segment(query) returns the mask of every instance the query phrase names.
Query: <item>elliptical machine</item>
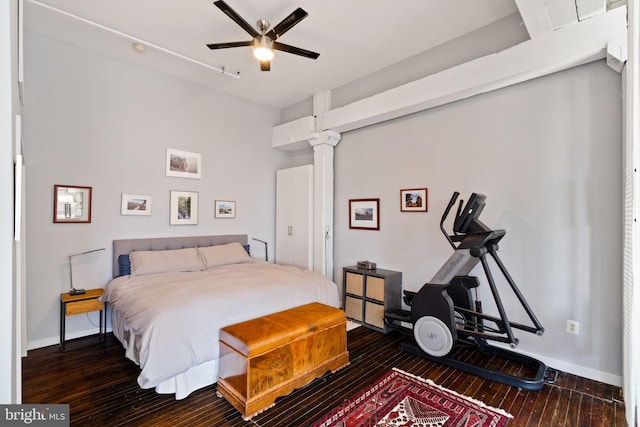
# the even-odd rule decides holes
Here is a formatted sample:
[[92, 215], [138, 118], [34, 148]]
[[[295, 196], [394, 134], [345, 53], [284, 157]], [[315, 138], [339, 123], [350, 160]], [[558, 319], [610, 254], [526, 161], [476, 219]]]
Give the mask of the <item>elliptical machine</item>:
[[[411, 311], [395, 309], [385, 312], [385, 323], [391, 327], [413, 334], [417, 346], [412, 343], [401, 343], [401, 350], [491, 380], [528, 390], [538, 390], [542, 388], [545, 378], [546, 366], [536, 359], [499, 347], [488, 345], [489, 340], [508, 344], [513, 350], [519, 342], [513, 335], [513, 328], [540, 335], [545, 331], [498, 256], [498, 243], [505, 235], [505, 230], [491, 230], [478, 219], [485, 206], [486, 195], [473, 193], [463, 210], [464, 201], [460, 200], [453, 226], [454, 235], [447, 234], [444, 223], [460, 194], [455, 191], [440, 221], [440, 228], [455, 251], [432, 279], [417, 292], [405, 291], [404, 302], [411, 307]], [[486, 353], [528, 366], [536, 373], [530, 378], [517, 376], [479, 366], [451, 357], [452, 349], [459, 344], [466, 344]], [[533, 327], [509, 321], [493, 278], [487, 259], [487, 253], [492, 257], [532, 322]], [[499, 317], [482, 313], [481, 302], [473, 298], [472, 292], [480, 283], [477, 277], [467, 275], [480, 261], [493, 296]], [[403, 327], [402, 322], [412, 324], [412, 328]]]

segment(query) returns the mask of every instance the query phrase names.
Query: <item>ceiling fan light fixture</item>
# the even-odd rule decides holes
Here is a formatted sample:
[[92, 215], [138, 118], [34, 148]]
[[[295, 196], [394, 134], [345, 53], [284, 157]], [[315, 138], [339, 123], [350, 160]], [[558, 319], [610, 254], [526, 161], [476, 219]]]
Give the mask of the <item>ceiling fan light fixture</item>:
[[210, 43], [205, 46], [213, 50], [249, 46], [253, 47], [254, 55], [260, 62], [260, 71], [270, 71], [271, 60], [274, 56], [274, 49], [296, 55], [312, 59], [317, 59], [319, 55], [318, 53], [281, 43], [275, 41], [297, 24], [308, 15], [300, 6], [271, 29], [269, 21], [262, 19], [257, 21], [256, 25], [257, 30], [228, 5], [224, 0], [215, 0], [214, 5], [249, 34], [253, 38], [246, 41], [227, 42], [219, 43]]
[[254, 48], [253, 53], [256, 58], [261, 61], [267, 61], [272, 59], [274, 55], [273, 48], [273, 40], [266, 36], [258, 36], [254, 38]]

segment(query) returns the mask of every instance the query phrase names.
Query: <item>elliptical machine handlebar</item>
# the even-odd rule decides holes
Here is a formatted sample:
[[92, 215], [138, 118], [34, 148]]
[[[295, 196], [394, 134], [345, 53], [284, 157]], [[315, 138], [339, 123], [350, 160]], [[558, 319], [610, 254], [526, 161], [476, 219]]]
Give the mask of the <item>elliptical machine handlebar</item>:
[[[440, 228], [442, 232], [445, 236], [454, 250], [457, 248], [453, 241], [451, 237], [444, 227], [444, 223], [449, 214], [451, 209], [459, 196], [459, 192], [455, 191], [452, 196], [444, 212], [440, 222]], [[457, 215], [458, 217], [462, 208], [463, 202], [461, 199], [461, 201], [458, 208], [458, 213]]]

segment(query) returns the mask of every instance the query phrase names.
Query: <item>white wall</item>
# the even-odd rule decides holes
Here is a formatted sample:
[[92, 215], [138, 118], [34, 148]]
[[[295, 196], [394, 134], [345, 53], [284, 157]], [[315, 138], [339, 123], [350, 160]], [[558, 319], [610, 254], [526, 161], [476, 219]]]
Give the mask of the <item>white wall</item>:
[[[416, 291], [433, 276], [452, 251], [439, 229], [439, 220], [453, 192], [458, 190], [465, 200], [472, 191], [487, 194], [487, 205], [481, 219], [490, 227], [507, 229], [499, 254], [547, 331], [542, 338], [519, 331], [520, 351], [536, 355], [555, 368], [616, 384], [621, 384], [621, 341], [622, 155], [620, 77], [601, 61], [406, 117], [344, 134], [336, 149], [335, 252], [337, 281], [341, 284], [343, 267], [365, 259], [376, 261], [379, 267], [403, 272], [403, 288]], [[354, 198], [380, 198], [380, 232], [348, 229], [348, 200]], [[400, 189], [429, 187], [429, 213], [400, 213]], [[503, 301], [512, 320], [526, 321], [522, 312], [508, 309], [518, 303], [503, 290]], [[580, 321], [580, 336], [569, 335], [565, 332], [566, 319]], [[489, 312], [490, 293], [485, 285], [482, 298]]]
[[[275, 234], [275, 170], [289, 166], [289, 154], [271, 149], [271, 129], [280, 117], [278, 111], [234, 98], [137, 66], [28, 31], [26, 37], [24, 127], [27, 197], [27, 298], [29, 348], [56, 343], [58, 339], [59, 294], [69, 289], [68, 255], [105, 246], [107, 251], [74, 260], [74, 286], [83, 288], [104, 287], [110, 279], [112, 240], [122, 238], [241, 233], [273, 243]], [[92, 224], [53, 224], [53, 188], [55, 184], [93, 187]], [[197, 226], [169, 226], [169, 202], [170, 190], [199, 191], [199, 222]], [[202, 154], [202, 180], [165, 177], [165, 154], [168, 147]], [[153, 196], [152, 216], [120, 216], [120, 204], [122, 192]], [[68, 337], [96, 332], [97, 314], [68, 317]], [[214, 219], [213, 208], [215, 199], [237, 201], [236, 219]], [[263, 257], [263, 245], [255, 244], [256, 256]]]

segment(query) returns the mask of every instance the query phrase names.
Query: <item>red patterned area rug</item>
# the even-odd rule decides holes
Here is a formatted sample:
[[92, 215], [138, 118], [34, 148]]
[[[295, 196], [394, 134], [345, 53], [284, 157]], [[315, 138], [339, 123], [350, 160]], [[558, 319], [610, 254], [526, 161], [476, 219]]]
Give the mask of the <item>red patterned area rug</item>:
[[395, 427], [400, 426], [423, 427], [504, 427], [513, 416], [500, 409], [493, 408], [478, 401], [442, 387], [429, 380], [415, 376], [394, 368], [369, 388], [330, 412], [314, 424], [314, 427], [361, 427], [368, 426]]

